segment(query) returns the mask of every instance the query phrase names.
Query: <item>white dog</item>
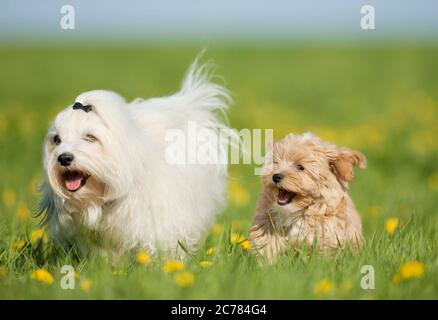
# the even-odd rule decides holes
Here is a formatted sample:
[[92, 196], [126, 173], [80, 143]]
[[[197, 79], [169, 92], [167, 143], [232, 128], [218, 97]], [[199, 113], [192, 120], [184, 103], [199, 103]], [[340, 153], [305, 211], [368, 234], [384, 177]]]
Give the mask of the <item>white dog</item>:
[[[227, 90], [220, 86], [212, 83], [205, 66], [198, 67], [196, 60], [189, 70], [179, 92], [171, 96], [146, 100], [139, 99], [129, 102], [114, 92], [99, 90], [91, 91], [80, 94], [73, 105], [68, 107], [58, 115], [50, 127], [44, 143], [44, 157], [45, 181], [39, 211], [45, 214], [45, 221], [54, 237], [62, 242], [74, 241], [82, 249], [96, 248], [112, 254], [115, 258], [126, 250], [136, 247], [144, 248], [154, 253], [161, 251], [177, 253], [180, 242], [193, 249], [216, 215], [223, 207], [225, 200], [227, 168], [225, 163], [195, 164], [170, 164], [165, 160], [166, 146], [166, 131], [176, 129], [187, 132], [187, 121], [194, 121], [199, 127], [218, 137], [220, 130], [226, 127], [217, 116], [217, 112], [224, 112], [228, 107], [230, 100]], [[227, 143], [220, 142], [218, 152], [226, 152]]]

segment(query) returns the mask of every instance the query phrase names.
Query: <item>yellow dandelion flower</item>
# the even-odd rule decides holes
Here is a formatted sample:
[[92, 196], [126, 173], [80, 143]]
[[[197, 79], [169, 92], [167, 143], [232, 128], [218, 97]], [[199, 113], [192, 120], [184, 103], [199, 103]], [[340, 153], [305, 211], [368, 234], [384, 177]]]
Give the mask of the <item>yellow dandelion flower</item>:
[[30, 237], [31, 243], [34, 245], [39, 241], [42, 239], [45, 242], [43, 243], [47, 243], [48, 241], [48, 235], [44, 229], [42, 228], [38, 229], [37, 229], [31, 232]]
[[250, 200], [250, 196], [249, 192], [245, 189], [243, 187], [238, 181], [230, 181], [229, 184], [228, 195], [229, 201], [238, 207], [244, 207], [248, 204]]
[[27, 243], [23, 240], [21, 240], [16, 242], [12, 245], [12, 249], [16, 250], [20, 250], [23, 249], [26, 244]]
[[208, 268], [212, 266], [214, 264], [210, 261], [203, 260], [205, 261], [200, 261], [199, 264], [202, 268]]
[[168, 261], [163, 267], [163, 271], [166, 273], [170, 273], [175, 271], [179, 271], [185, 268], [185, 263], [179, 260], [171, 260], [173, 261]]
[[18, 208], [16, 214], [17, 218], [22, 222], [27, 222], [31, 217], [30, 211], [27, 206], [27, 205], [21, 202], [20, 204], [19, 202]]
[[236, 233], [232, 233], [230, 237], [230, 243], [234, 245], [237, 244], [239, 244], [247, 239], [241, 235]]
[[141, 251], [137, 253], [136, 258], [137, 263], [138, 263], [142, 265], [149, 265], [151, 262], [151, 258], [148, 252], [144, 251]]
[[211, 232], [215, 235], [221, 235], [223, 233], [224, 229], [223, 225], [219, 224], [215, 224], [211, 229]]
[[399, 271], [401, 278], [406, 279], [417, 278], [421, 278], [425, 273], [425, 268], [423, 263], [417, 261], [413, 261], [404, 264], [400, 267]]
[[323, 294], [327, 294], [331, 292], [334, 288], [334, 284], [331, 280], [327, 279], [323, 279], [315, 285], [314, 290], [315, 294], [319, 295]]
[[174, 280], [179, 287], [185, 288], [190, 286], [194, 284], [195, 278], [193, 274], [189, 272], [181, 272], [176, 274]]
[[244, 241], [240, 243], [240, 244], [242, 248], [242, 249], [246, 250], [250, 250], [251, 248], [250, 242], [248, 240], [244, 240]]
[[5, 189], [3, 193], [3, 202], [5, 206], [9, 208], [13, 206], [15, 204], [16, 200], [16, 196], [15, 192], [9, 189]]
[[215, 247], [211, 247], [207, 249], [206, 254], [209, 255], [213, 255], [216, 251], [217, 249]]
[[433, 190], [434, 191], [438, 192], [438, 171], [433, 173], [427, 178], [427, 180], [429, 188]]
[[30, 277], [31, 279], [44, 283], [49, 284], [53, 283], [54, 279], [50, 272], [49, 272], [46, 270], [41, 268], [31, 272]]
[[352, 287], [352, 282], [350, 280], [346, 280], [342, 282], [341, 283], [339, 287], [339, 288], [342, 293], [346, 293], [350, 291]]
[[399, 224], [399, 222], [398, 218], [391, 218], [387, 220], [385, 226], [386, 232], [390, 235], [392, 235], [395, 231], [397, 228]]
[[395, 284], [397, 284], [404, 280], [408, 280], [414, 278], [420, 278], [424, 276], [425, 272], [425, 268], [423, 263], [416, 261], [413, 261], [402, 264], [399, 269], [394, 275], [392, 281]]
[[0, 279], [6, 277], [7, 273], [6, 268], [2, 266], [0, 266]]
[[81, 290], [85, 291], [89, 291], [92, 287], [93, 285], [93, 281], [89, 279], [84, 279], [80, 281], [79, 286], [81, 289]]

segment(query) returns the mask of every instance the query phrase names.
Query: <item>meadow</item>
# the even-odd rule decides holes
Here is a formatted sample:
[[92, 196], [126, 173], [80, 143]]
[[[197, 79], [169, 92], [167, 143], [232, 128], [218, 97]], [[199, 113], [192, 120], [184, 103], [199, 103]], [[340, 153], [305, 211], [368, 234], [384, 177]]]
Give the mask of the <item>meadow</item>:
[[[42, 180], [41, 149], [44, 135], [55, 114], [71, 103], [79, 93], [90, 89], [105, 88], [119, 92], [128, 99], [166, 95], [177, 91], [184, 72], [201, 48], [125, 48], [114, 46], [1, 46], [0, 51], [0, 299], [7, 299], [261, 299], [438, 299], [438, 48], [423, 46], [298, 46], [271, 48], [263, 47], [233, 47], [209, 48], [205, 57], [216, 62], [217, 71], [233, 94], [234, 103], [229, 113], [230, 125], [235, 128], [273, 128], [276, 139], [290, 132], [311, 131], [337, 144], [361, 150], [368, 158], [368, 169], [358, 172], [349, 190], [363, 218], [365, 243], [357, 256], [346, 250], [322, 255], [303, 249], [297, 254], [285, 253], [274, 266], [259, 266], [249, 253], [246, 238], [260, 188], [259, 178], [253, 174], [254, 165], [230, 165], [230, 187], [227, 207], [200, 245], [199, 250], [183, 262], [153, 258], [146, 252], [128, 252], [116, 268], [99, 256], [80, 257], [74, 250], [67, 252], [56, 246], [31, 213], [39, 198], [36, 186]], [[76, 285], [74, 290], [63, 290], [60, 285], [62, 266], [68, 264], [75, 268]], [[360, 287], [363, 265], [373, 266], [375, 275], [375, 288], [367, 290]]]

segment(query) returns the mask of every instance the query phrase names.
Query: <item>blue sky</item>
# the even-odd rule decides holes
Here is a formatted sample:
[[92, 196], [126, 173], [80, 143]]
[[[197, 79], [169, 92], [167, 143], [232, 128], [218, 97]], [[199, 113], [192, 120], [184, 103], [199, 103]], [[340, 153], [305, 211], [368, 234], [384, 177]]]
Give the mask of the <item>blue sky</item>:
[[[0, 14], [0, 40], [31, 40], [35, 41], [59, 39], [67, 40], [158, 39], [196, 39], [200, 40], [217, 39], [284, 40], [305, 39], [346, 38], [350, 39], [361, 38], [426, 39], [438, 39], [438, 1], [428, 0], [419, 1], [395, 0], [364, 1], [348, 0], [289, 1], [285, 0], [264, 1], [258, 0], [222, 0], [218, 1], [198, 0], [127, 1], [105, 0], [55, 0], [49, 1], [2, 0]], [[364, 31], [360, 28], [361, 6], [366, 4], [374, 5], [376, 13], [376, 30]], [[74, 5], [76, 17], [76, 29], [67, 31], [60, 28], [59, 23], [61, 17], [60, 8], [66, 4]]]

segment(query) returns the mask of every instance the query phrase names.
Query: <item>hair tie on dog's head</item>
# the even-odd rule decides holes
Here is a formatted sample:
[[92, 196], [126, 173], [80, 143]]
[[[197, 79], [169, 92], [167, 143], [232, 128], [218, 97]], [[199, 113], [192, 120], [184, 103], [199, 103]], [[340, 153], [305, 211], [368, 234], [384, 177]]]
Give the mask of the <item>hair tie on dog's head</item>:
[[74, 106], [73, 104], [73, 109], [76, 110], [80, 109], [88, 113], [88, 112], [92, 111], [92, 106], [90, 105], [85, 105], [85, 106], [83, 105], [79, 102], [75, 102]]

